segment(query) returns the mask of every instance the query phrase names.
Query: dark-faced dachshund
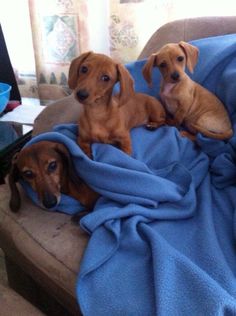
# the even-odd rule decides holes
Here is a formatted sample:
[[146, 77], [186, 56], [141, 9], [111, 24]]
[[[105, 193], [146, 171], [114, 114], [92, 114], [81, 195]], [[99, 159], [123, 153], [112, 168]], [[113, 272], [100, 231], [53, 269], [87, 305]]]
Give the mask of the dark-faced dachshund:
[[[20, 179], [22, 179], [28, 183], [37, 194], [38, 199], [44, 208], [49, 209], [58, 205], [61, 198], [61, 193], [68, 195], [81, 202], [81, 203], [85, 208], [85, 212], [92, 210], [99, 196], [99, 194], [95, 192], [77, 175], [73, 166], [72, 160], [68, 150], [63, 144], [57, 142], [47, 141], [40, 141], [22, 149], [22, 150], [13, 157], [11, 169], [9, 175], [9, 184], [11, 192], [10, 203], [9, 202], [10, 208], [13, 212], [17, 212], [20, 208], [21, 202], [20, 194], [17, 187], [16, 182]], [[84, 212], [79, 212], [78, 217], [74, 216], [73, 220], [80, 218]]]

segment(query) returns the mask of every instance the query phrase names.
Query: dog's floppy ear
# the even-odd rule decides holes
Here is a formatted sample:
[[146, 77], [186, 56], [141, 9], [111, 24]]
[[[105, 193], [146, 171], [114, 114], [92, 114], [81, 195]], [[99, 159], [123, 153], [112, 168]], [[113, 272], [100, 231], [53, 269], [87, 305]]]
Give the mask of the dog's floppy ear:
[[19, 179], [20, 178], [19, 173], [19, 171], [16, 164], [17, 162], [18, 157], [18, 153], [17, 153], [13, 156], [12, 161], [11, 168], [9, 174], [8, 179], [10, 190], [11, 195], [10, 197], [9, 206], [12, 212], [18, 212], [19, 208], [20, 210], [21, 201], [20, 194], [17, 187], [16, 183]]
[[[67, 148], [63, 144], [57, 143], [55, 146], [55, 151], [61, 155], [62, 159], [65, 164], [66, 172], [66, 176], [69, 178], [66, 180], [69, 180], [78, 185], [82, 182], [78, 175], [76, 173], [71, 156]], [[67, 193], [67, 188], [65, 187], [63, 188], [62, 188], [64, 193]]]
[[72, 60], [72, 61], [69, 68], [68, 81], [68, 85], [70, 89], [75, 89], [77, 80], [79, 74], [79, 70], [80, 66], [85, 59], [93, 52], [89, 51], [82, 54], [78, 57]]
[[153, 67], [157, 66], [157, 54], [152, 54], [147, 60], [147, 61], [142, 70], [143, 76], [149, 85], [152, 85], [152, 71]]
[[186, 65], [190, 72], [193, 73], [193, 71], [196, 65], [198, 58], [199, 51], [198, 48], [190, 44], [183, 41], [180, 41], [178, 44], [183, 50], [185, 54], [186, 58]]
[[118, 65], [117, 63], [118, 80], [120, 83], [120, 87], [119, 102], [120, 106], [126, 103], [129, 99], [134, 93], [134, 82], [132, 77], [126, 67], [119, 63]]

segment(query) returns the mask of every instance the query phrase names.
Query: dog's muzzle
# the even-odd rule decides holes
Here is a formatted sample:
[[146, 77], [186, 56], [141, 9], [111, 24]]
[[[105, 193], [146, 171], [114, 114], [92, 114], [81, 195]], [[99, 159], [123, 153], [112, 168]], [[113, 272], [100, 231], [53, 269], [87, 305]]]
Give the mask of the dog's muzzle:
[[171, 75], [171, 79], [175, 80], [173, 81], [178, 81], [180, 78], [180, 74], [176, 71], [174, 71]]
[[78, 90], [76, 93], [76, 95], [79, 101], [83, 101], [87, 99], [89, 95], [89, 93], [84, 89], [80, 89], [82, 90]]
[[52, 208], [54, 207], [58, 204], [58, 200], [57, 196], [54, 195], [48, 192], [45, 192], [43, 195], [42, 203], [44, 207], [50, 209], [48, 208]]

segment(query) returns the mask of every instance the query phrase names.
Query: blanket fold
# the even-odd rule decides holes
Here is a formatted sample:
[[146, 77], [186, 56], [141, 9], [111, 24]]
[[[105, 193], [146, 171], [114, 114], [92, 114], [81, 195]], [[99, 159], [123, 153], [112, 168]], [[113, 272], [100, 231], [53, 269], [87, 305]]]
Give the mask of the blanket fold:
[[[82, 218], [80, 224], [91, 236], [81, 264], [77, 285], [77, 296], [83, 315], [151, 315], [236, 315], [236, 261], [235, 248], [236, 226], [236, 166], [235, 162], [236, 134], [228, 141], [221, 141], [207, 138], [199, 134], [196, 145], [180, 135], [176, 128], [164, 126], [151, 133], [142, 127], [134, 128], [131, 132], [133, 153], [131, 157], [111, 145], [93, 143], [92, 148], [94, 160], [90, 160], [81, 150], [76, 143], [77, 125], [61, 125], [56, 127], [54, 132], [42, 134], [32, 139], [27, 145], [42, 140], [50, 140], [62, 142], [70, 151], [77, 173], [95, 190], [101, 194], [93, 212]], [[192, 78], [205, 86], [213, 92], [222, 100], [229, 112], [235, 130], [236, 118], [236, 95], [235, 91], [236, 73], [236, 34], [196, 40], [192, 43], [200, 48], [200, 56], [198, 64]], [[160, 82], [160, 76], [156, 68], [153, 73], [153, 87], [148, 87], [141, 73], [145, 61], [138, 61], [127, 66], [135, 80], [136, 90], [158, 97]], [[69, 197], [63, 196], [59, 210], [70, 214], [81, 209], [81, 205]], [[26, 187], [27, 192], [33, 197], [34, 193]], [[37, 204], [37, 196], [33, 199]]]

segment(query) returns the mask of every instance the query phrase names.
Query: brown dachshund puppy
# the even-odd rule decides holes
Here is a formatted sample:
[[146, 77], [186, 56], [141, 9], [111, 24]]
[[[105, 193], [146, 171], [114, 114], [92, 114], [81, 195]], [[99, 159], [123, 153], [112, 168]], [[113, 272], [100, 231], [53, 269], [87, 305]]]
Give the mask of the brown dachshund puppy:
[[[10, 208], [13, 212], [17, 212], [20, 209], [21, 201], [19, 192], [16, 183], [20, 178], [26, 181], [38, 195], [38, 198], [44, 208], [56, 207], [60, 201], [61, 193], [68, 195], [81, 202], [85, 207], [87, 211], [92, 209], [99, 195], [86, 185], [76, 174], [68, 151], [65, 146], [59, 143], [50, 141], [41, 141], [24, 148], [14, 156], [11, 170], [9, 174], [9, 184], [11, 192], [10, 204]], [[83, 213], [78, 212], [78, 218]]]
[[[69, 71], [69, 78], [68, 83], [70, 88], [74, 90], [75, 97], [82, 105], [82, 112], [79, 118], [79, 132], [78, 143], [83, 151], [90, 157], [92, 156], [91, 151], [91, 143], [96, 142], [108, 143], [116, 145], [127, 154], [131, 154], [132, 149], [129, 129], [146, 123], [149, 128], [157, 128], [165, 123], [166, 114], [162, 104], [153, 97], [140, 93], [135, 93], [133, 85], [133, 80], [127, 69], [121, 64], [115, 62], [108, 56], [91, 52], [87, 52], [72, 61]], [[120, 85], [120, 93], [113, 97], [113, 86], [119, 81]]]
[[[164, 46], [156, 53], [150, 56], [143, 69], [143, 76], [150, 85], [152, 81], [151, 72], [153, 67], [158, 67], [162, 75], [162, 79], [160, 95], [166, 110], [174, 117], [168, 121], [172, 125], [178, 126], [183, 123], [189, 132], [183, 132], [182, 134], [193, 139], [195, 134], [199, 132], [208, 137], [222, 140], [230, 138], [233, 134], [231, 123], [227, 112], [221, 101], [212, 93], [191, 79], [185, 72], [185, 66], [193, 73], [198, 57], [198, 48], [182, 41], [177, 44], [168, 44]], [[192, 137], [190, 136], [192, 132]]]

